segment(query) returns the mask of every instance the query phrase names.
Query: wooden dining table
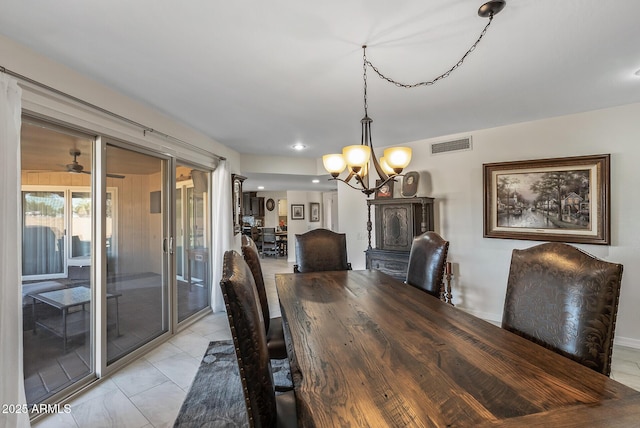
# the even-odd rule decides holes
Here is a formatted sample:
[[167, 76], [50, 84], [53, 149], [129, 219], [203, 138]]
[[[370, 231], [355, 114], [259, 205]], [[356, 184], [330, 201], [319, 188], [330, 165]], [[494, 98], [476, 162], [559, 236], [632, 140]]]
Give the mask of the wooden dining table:
[[640, 426], [640, 393], [612, 379], [448, 304], [420, 290], [376, 270], [277, 274], [276, 281], [292, 373], [300, 427], [311, 427], [627, 427]]

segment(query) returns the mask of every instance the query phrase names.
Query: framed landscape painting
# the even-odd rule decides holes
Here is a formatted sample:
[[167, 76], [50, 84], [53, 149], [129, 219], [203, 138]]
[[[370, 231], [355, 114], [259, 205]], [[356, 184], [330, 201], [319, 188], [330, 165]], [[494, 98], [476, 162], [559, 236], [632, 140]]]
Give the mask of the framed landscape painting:
[[512, 239], [552, 241], [606, 245], [610, 245], [610, 154], [483, 164], [484, 196], [484, 237]]

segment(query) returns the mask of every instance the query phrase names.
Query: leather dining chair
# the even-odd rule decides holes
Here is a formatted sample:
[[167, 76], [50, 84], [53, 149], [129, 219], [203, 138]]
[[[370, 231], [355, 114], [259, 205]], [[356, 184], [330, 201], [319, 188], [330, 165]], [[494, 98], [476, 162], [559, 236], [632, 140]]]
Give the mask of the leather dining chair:
[[303, 234], [295, 234], [296, 246], [295, 250], [296, 256], [296, 263], [294, 266], [294, 273], [326, 271], [351, 270], [351, 265], [347, 260], [346, 235], [342, 233], [337, 233], [327, 229], [318, 228], [307, 232]]
[[278, 256], [278, 249], [277, 238], [275, 228], [262, 228], [262, 255], [269, 255]]
[[449, 245], [449, 241], [444, 240], [438, 233], [432, 231], [428, 231], [414, 238], [411, 247], [406, 279], [406, 283], [422, 290], [440, 299], [443, 285], [443, 280]]
[[241, 244], [244, 248], [244, 246], [249, 246], [252, 248], [259, 254], [260, 252], [254, 239], [251, 237], [247, 235], [242, 235], [241, 240]]
[[242, 251], [244, 259], [251, 271], [256, 287], [263, 318], [270, 358], [275, 359], [282, 359], [287, 358], [286, 346], [284, 337], [282, 319], [281, 317], [270, 318], [270, 314], [268, 304], [268, 300], [261, 267], [260, 258], [257, 247], [252, 239], [246, 236], [242, 236]]
[[243, 389], [250, 427], [297, 427], [297, 419], [295, 393], [291, 390], [276, 395], [271, 365], [266, 341], [266, 337], [253, 276], [248, 266], [240, 254], [233, 250], [224, 253], [223, 272], [220, 283], [233, 339]]
[[502, 327], [608, 376], [610, 374], [614, 335], [623, 267], [622, 265], [601, 260], [567, 244], [561, 243], [546, 243], [522, 250], [513, 250], [508, 280], [502, 323]]

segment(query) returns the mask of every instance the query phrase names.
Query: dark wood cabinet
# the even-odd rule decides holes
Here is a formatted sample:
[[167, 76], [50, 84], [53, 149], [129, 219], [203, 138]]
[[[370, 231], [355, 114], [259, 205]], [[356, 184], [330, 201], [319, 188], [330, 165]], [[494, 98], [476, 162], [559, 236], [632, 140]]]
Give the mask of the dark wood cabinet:
[[251, 214], [251, 193], [253, 192], [245, 192], [242, 194], [243, 204], [242, 202], [243, 212], [243, 216], [250, 216]]
[[264, 217], [265, 213], [265, 208], [264, 197], [259, 197], [255, 196], [257, 197], [252, 197], [250, 202], [252, 215], [255, 217]]
[[243, 192], [243, 209], [244, 207], [243, 215], [248, 216], [260, 217], [264, 217], [265, 213], [265, 208], [264, 197], [258, 197], [256, 192]]
[[[380, 270], [396, 278], [405, 280], [411, 246], [414, 237], [428, 231], [434, 231], [434, 199], [427, 197], [410, 198], [375, 199], [367, 201], [369, 213], [367, 228], [369, 233], [369, 247], [366, 252], [366, 268]], [[371, 230], [375, 231], [375, 249], [371, 247]], [[371, 205], [375, 208], [374, 217], [375, 229], [371, 221]]]

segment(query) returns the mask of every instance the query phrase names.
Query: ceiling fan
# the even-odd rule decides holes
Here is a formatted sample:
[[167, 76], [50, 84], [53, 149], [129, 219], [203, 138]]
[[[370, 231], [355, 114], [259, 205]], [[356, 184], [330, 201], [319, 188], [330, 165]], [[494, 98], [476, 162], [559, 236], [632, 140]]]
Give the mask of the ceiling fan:
[[[79, 173], [90, 174], [92, 173], [88, 171], [85, 171], [83, 166], [77, 162], [77, 157], [81, 155], [80, 150], [72, 148], [68, 153], [74, 157], [72, 163], [66, 165], [67, 172], [79, 174]], [[122, 175], [106, 173], [107, 177], [121, 179], [126, 178]]]

